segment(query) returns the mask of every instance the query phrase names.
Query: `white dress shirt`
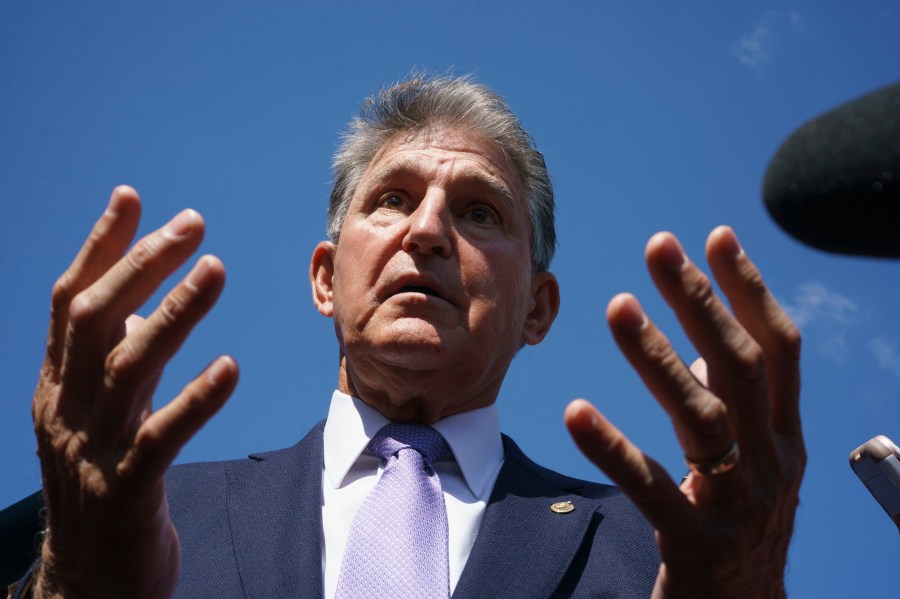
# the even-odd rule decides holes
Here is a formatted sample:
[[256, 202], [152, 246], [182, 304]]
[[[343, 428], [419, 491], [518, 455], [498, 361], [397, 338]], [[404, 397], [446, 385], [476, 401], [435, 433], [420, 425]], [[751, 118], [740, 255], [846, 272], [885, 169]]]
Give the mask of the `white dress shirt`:
[[[381, 476], [380, 459], [367, 451], [368, 442], [389, 421], [373, 408], [356, 398], [335, 390], [324, 430], [323, 504], [322, 508], [324, 592], [326, 599], [334, 598], [344, 551], [353, 519], [362, 502]], [[452, 451], [453, 457], [433, 464], [441, 483], [447, 509], [448, 525], [450, 591], [454, 590], [474, 544], [486, 506], [503, 462], [503, 450], [497, 408], [493, 405], [442, 419], [432, 425], [446, 440]]]

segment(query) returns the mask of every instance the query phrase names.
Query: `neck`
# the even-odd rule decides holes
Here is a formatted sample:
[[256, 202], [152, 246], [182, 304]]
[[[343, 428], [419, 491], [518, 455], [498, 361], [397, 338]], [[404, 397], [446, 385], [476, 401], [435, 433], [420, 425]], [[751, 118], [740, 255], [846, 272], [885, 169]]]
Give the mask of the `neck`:
[[384, 416], [394, 422], [412, 422], [430, 425], [445, 417], [486, 406], [495, 402], [505, 373], [485, 380], [471, 387], [461, 387], [458, 381], [448, 380], [447, 372], [453, 373], [454, 369], [448, 368], [437, 371], [414, 371], [392, 366], [381, 365], [360, 371], [349, 361], [346, 355], [342, 353], [340, 361], [338, 391], [357, 397], [380, 412]]

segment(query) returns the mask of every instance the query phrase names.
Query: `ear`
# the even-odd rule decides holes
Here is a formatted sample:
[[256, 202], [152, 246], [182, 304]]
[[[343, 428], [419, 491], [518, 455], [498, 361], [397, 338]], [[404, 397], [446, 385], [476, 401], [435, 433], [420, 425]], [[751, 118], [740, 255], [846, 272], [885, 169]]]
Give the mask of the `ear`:
[[310, 282], [312, 289], [312, 299], [317, 309], [323, 316], [332, 317], [334, 312], [333, 301], [334, 255], [336, 248], [335, 244], [327, 241], [322, 241], [315, 247], [311, 260], [309, 271]]
[[522, 341], [527, 344], [534, 345], [540, 343], [549, 331], [559, 310], [560, 302], [559, 286], [556, 278], [551, 272], [538, 272], [533, 274], [532, 281], [532, 309], [526, 316], [523, 329]]

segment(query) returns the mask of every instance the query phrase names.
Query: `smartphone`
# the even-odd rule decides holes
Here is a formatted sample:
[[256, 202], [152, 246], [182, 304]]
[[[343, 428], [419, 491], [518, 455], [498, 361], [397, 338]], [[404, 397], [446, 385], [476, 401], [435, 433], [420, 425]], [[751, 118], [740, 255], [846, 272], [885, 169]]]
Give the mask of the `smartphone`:
[[900, 448], [884, 435], [878, 435], [851, 452], [849, 458], [850, 466], [899, 529], [900, 529]]

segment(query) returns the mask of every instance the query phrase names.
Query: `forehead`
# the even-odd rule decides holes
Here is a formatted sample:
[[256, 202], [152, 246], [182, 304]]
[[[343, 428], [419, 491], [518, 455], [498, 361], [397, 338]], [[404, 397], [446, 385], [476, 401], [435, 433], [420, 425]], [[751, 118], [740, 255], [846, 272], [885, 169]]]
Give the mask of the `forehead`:
[[359, 183], [358, 190], [371, 187], [403, 175], [410, 175], [430, 179], [468, 180], [486, 185], [504, 196], [512, 203], [516, 197], [521, 197], [521, 186], [517, 171], [504, 153], [497, 145], [480, 134], [469, 129], [444, 125], [437, 125], [419, 131], [399, 133], [387, 141], [376, 154]]

